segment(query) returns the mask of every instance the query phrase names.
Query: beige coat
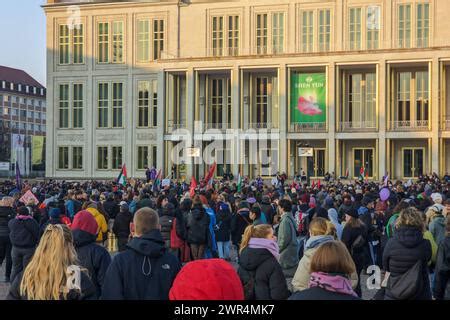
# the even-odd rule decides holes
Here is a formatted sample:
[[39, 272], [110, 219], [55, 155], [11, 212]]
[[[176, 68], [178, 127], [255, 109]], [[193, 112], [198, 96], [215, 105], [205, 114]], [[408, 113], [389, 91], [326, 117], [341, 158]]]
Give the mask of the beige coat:
[[[313, 255], [317, 251], [318, 247], [312, 248], [305, 251], [303, 256], [299, 263], [297, 270], [292, 280], [293, 292], [301, 291], [309, 288], [310, 272], [310, 266]], [[358, 278], [356, 272], [351, 275], [352, 286], [354, 290], [357, 286]]]

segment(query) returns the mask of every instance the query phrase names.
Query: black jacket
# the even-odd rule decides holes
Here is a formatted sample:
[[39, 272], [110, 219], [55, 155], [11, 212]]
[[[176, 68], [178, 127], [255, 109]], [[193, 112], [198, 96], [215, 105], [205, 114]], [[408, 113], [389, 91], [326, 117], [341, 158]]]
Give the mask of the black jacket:
[[161, 231], [162, 237], [164, 241], [170, 241], [171, 230], [172, 230], [174, 219], [175, 218], [174, 214], [175, 214], [173, 210], [169, 210], [165, 208], [161, 210], [162, 214], [159, 220], [161, 227]]
[[237, 246], [241, 243], [242, 236], [247, 226], [251, 225], [252, 223], [250, 220], [249, 215], [250, 211], [248, 210], [242, 210], [233, 215], [231, 222], [231, 233], [232, 243]]
[[[67, 300], [95, 300], [98, 298], [95, 287], [89, 277], [85, 272], [81, 272], [81, 277], [80, 282], [81, 292], [74, 290], [70, 290], [67, 296]], [[12, 283], [7, 296], [6, 300], [28, 300], [28, 296], [20, 296], [20, 284], [22, 280], [23, 275], [23, 271], [17, 275]], [[63, 296], [61, 294], [60, 300], [63, 300]]]
[[[353, 259], [356, 266], [357, 271], [363, 269], [366, 265], [369, 259], [368, 254], [368, 239], [367, 230], [364, 224], [357, 228], [353, 228], [348, 225], [344, 226], [341, 241], [344, 243], [351, 254]], [[352, 254], [352, 249], [351, 251], [352, 246], [360, 235], [363, 237], [365, 243], [364, 246], [358, 247], [355, 246]]]
[[217, 227], [215, 233], [216, 242], [225, 242], [230, 241], [231, 231], [231, 221], [232, 217], [231, 208], [228, 208], [228, 206], [220, 208], [220, 204], [216, 211], [216, 221]]
[[[423, 238], [423, 234], [422, 231], [414, 227], [404, 226], [397, 229], [393, 237], [389, 239], [383, 253], [383, 266], [385, 270], [390, 272], [392, 276], [400, 276], [405, 273], [420, 260], [423, 262], [423, 283], [425, 284], [425, 288], [422, 293], [417, 296], [415, 300], [427, 300], [431, 299], [431, 293], [429, 277], [427, 265], [432, 256], [432, 251], [430, 242]], [[386, 294], [385, 299], [390, 299], [389, 294], [389, 290], [386, 290]]]
[[102, 291], [102, 299], [107, 300], [168, 300], [169, 291], [177, 274], [181, 270], [181, 265], [177, 258], [168, 252], [164, 245], [160, 231], [154, 230], [138, 238], [134, 238], [128, 243], [126, 251], [115, 256], [106, 273], [104, 284]]
[[30, 216], [25, 219], [16, 217], [16, 218], [10, 220], [8, 225], [10, 230], [10, 236], [11, 244], [16, 247], [23, 248], [34, 248], [38, 244], [39, 240], [39, 226], [37, 222]]
[[111, 262], [111, 256], [105, 248], [96, 244], [96, 236], [81, 230], [73, 230], [74, 245], [76, 249], [80, 265], [87, 269], [92, 281], [96, 288], [97, 296], [101, 297], [101, 289], [104, 283], [105, 273]]
[[188, 215], [186, 230], [187, 228], [187, 242], [190, 244], [194, 244], [199, 245], [208, 243], [208, 239], [209, 227], [210, 220], [208, 215], [203, 207], [204, 206], [194, 206]]
[[443, 299], [450, 300], [450, 236], [447, 236], [441, 243], [438, 250], [437, 259], [435, 269], [435, 282], [433, 294], [436, 299]]
[[286, 300], [290, 294], [288, 290], [286, 280], [280, 265], [276, 259], [268, 249], [257, 249], [247, 247], [242, 252], [239, 258], [239, 267], [238, 271], [241, 281], [244, 287], [249, 281], [253, 275], [254, 282], [254, 291], [256, 300]]
[[115, 219], [120, 210], [120, 208], [118, 204], [115, 200], [107, 200], [103, 203], [103, 207], [107, 214], [110, 219]]
[[0, 206], [0, 238], [9, 238], [10, 231], [8, 225], [9, 221], [15, 216], [13, 209], [9, 207]]
[[133, 215], [128, 211], [124, 211], [126, 212], [119, 212], [114, 220], [113, 229], [114, 234], [119, 238], [128, 238], [130, 234], [130, 224], [133, 219]]
[[350, 301], [358, 300], [362, 300], [359, 298], [351, 295], [340, 293], [329, 291], [319, 287], [310, 288], [300, 291], [298, 291], [291, 296], [288, 300], [352, 300]]

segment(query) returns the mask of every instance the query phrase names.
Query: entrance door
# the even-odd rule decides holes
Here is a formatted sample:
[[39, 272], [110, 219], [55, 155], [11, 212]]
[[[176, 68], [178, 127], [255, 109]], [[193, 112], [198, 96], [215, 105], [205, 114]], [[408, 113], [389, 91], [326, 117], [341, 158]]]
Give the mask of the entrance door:
[[364, 175], [367, 176], [367, 173], [370, 178], [374, 177], [373, 176], [373, 161], [374, 149], [372, 148], [357, 148], [353, 149], [353, 157], [354, 161], [353, 170], [353, 175], [355, 178], [359, 177], [359, 176], [361, 172], [361, 168], [364, 168]]
[[402, 153], [403, 159], [402, 161], [403, 165], [403, 178], [416, 178], [424, 173], [424, 156], [425, 150], [422, 148], [408, 148], [403, 150], [403, 155]]

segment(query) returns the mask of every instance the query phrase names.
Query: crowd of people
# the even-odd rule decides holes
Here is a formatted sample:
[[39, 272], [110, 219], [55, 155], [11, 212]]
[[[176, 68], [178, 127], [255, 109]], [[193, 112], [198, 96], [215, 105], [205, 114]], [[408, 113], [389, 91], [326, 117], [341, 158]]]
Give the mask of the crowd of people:
[[[139, 300], [143, 299], [180, 300], [361, 300], [365, 284], [362, 280], [369, 266], [379, 266], [383, 278], [374, 298], [381, 300], [413, 300], [450, 299], [450, 192], [448, 179], [441, 179], [436, 175], [422, 176], [416, 181], [344, 181], [334, 179], [311, 185], [301, 179], [289, 183], [286, 174], [280, 174], [268, 184], [260, 178], [239, 183], [231, 179], [215, 180], [192, 187], [186, 182], [174, 180], [163, 188], [154, 174], [145, 180], [130, 180], [125, 187], [113, 181], [68, 182], [64, 181], [26, 182], [19, 188], [12, 180], [0, 184], [0, 264], [5, 263], [5, 281], [10, 283], [8, 299], [48, 300], [73, 299]], [[109, 233], [116, 235], [118, 252], [111, 254], [105, 247]], [[24, 203], [22, 196], [30, 190], [37, 200]]]

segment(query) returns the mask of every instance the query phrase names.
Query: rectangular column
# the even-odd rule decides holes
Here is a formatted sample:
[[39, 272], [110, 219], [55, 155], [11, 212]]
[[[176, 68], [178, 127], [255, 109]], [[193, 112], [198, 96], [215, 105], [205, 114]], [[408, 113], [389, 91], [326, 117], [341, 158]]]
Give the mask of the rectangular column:
[[432, 151], [431, 158], [430, 173], [434, 172], [439, 173], [439, 123], [440, 110], [439, 91], [440, 67], [440, 63], [438, 58], [434, 58], [432, 62], [430, 62], [431, 82], [430, 80], [431, 86], [430, 90], [431, 94], [431, 126], [432, 130], [431, 153]]
[[[232, 111], [231, 128], [235, 133], [240, 127], [240, 108], [241, 104], [240, 87], [240, 70], [238, 66], [234, 66], [231, 72], [231, 97]], [[239, 163], [239, 156], [237, 145], [234, 141], [227, 141], [230, 145], [234, 152], [231, 153], [232, 157], [231, 162], [232, 160], [232, 171], [233, 175], [237, 176], [240, 170]]]
[[376, 114], [378, 127], [379, 131], [378, 148], [378, 178], [384, 176], [388, 170], [387, 167], [387, 163], [388, 159], [386, 145], [386, 127], [387, 119], [386, 117], [388, 110], [386, 103], [387, 99], [387, 88], [386, 84], [387, 70], [386, 61], [382, 60], [378, 66], [377, 64], [377, 105]]
[[287, 112], [288, 108], [287, 104], [288, 100], [286, 95], [289, 94], [289, 90], [287, 82], [287, 68], [286, 64], [281, 64], [279, 68], [278, 74], [279, 80], [278, 94], [279, 98], [279, 126], [280, 130], [279, 143], [279, 172], [286, 172], [288, 158], [287, 149], [287, 128], [289, 124], [287, 122]]
[[[193, 143], [194, 128], [195, 114], [195, 104], [196, 100], [195, 93], [196, 93], [195, 86], [195, 79], [196, 73], [192, 67], [190, 67], [187, 72], [186, 77], [186, 83], [187, 105], [187, 117], [186, 121], [187, 125], [187, 129], [190, 133], [190, 139], [186, 140], [186, 146], [191, 147]], [[186, 162], [186, 175], [188, 180], [193, 174], [193, 167], [194, 161], [193, 163], [193, 158], [188, 158]]]
[[336, 65], [333, 63], [327, 66], [327, 76], [328, 98], [327, 96], [328, 104], [328, 114], [327, 118], [328, 136], [327, 146], [328, 158], [328, 169], [327, 167], [328, 172], [335, 172], [337, 175], [336, 168], [336, 145], [335, 141], [336, 127], [336, 121], [335, 121], [337, 114], [336, 109], [338, 105], [336, 102], [337, 101], [336, 84]]
[[[157, 102], [158, 107], [157, 124], [158, 124], [157, 131], [157, 170], [164, 168], [164, 163], [169, 160], [166, 159], [166, 155], [164, 143], [164, 135], [166, 124], [165, 126], [166, 102], [166, 81], [165, 72], [162, 70], [160, 70], [157, 75], [158, 93], [159, 98]], [[138, 152], [135, 149], [134, 152]]]

